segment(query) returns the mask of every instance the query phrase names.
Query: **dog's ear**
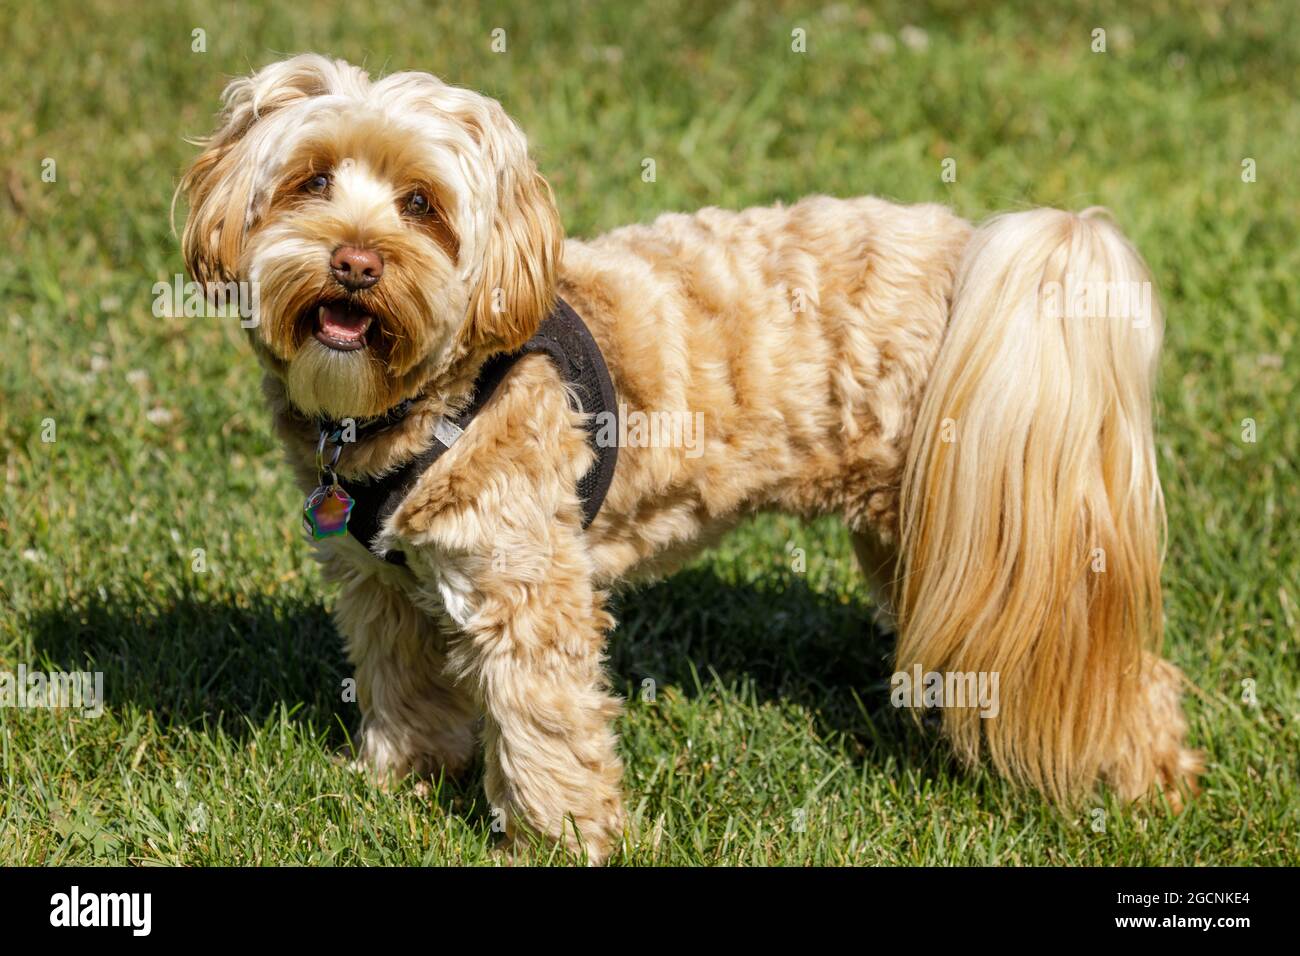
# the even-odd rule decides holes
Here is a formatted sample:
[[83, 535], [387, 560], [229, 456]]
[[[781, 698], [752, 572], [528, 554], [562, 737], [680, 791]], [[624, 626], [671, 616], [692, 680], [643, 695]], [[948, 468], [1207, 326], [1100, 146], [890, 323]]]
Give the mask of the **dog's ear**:
[[346, 78], [345, 73], [360, 73], [355, 68], [314, 55], [301, 55], [279, 62], [228, 84], [222, 96], [223, 106], [217, 131], [197, 144], [204, 148], [181, 178], [177, 193], [185, 195], [189, 210], [182, 238], [182, 253], [191, 276], [198, 282], [234, 281], [247, 229], [254, 221], [259, 164], [252, 133], [270, 117], [291, 105], [328, 92]]
[[563, 243], [563, 230], [551, 189], [529, 155], [524, 135], [499, 105], [490, 100], [487, 110], [479, 114], [480, 129], [474, 130], [487, 161], [496, 172], [496, 202], [491, 212], [479, 281], [470, 306], [471, 333], [475, 346], [512, 351], [527, 342], [554, 304], [556, 279]]

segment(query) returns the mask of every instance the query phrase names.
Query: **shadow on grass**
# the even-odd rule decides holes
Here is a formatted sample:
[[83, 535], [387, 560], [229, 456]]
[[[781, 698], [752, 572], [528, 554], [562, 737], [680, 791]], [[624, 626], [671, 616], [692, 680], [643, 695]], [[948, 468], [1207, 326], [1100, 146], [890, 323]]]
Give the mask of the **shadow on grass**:
[[[828, 738], [843, 734], [850, 738], [856, 758], [877, 760], [889, 756], [932, 769], [952, 764], [945, 748], [937, 746], [936, 734], [919, 732], [911, 713], [892, 707], [889, 697], [895, 636], [873, 625], [873, 606], [812, 590], [801, 576], [732, 585], [707, 569], [688, 569], [652, 585], [622, 594], [614, 603], [619, 624], [610, 647], [610, 671], [617, 690], [630, 698], [640, 693], [645, 679], [654, 680], [657, 687], [676, 686], [692, 697], [718, 683], [752, 695], [757, 702], [797, 705], [809, 712], [816, 732]], [[938, 721], [926, 718], [926, 725], [934, 730]]]
[[233, 602], [198, 596], [177, 597], [168, 607], [139, 605], [127, 597], [109, 595], [79, 605], [42, 610], [29, 620], [36, 658], [51, 669], [103, 671], [106, 703], [111, 707], [127, 702], [154, 713], [157, 722], [218, 726], [236, 738], [244, 736], [250, 722], [258, 725], [278, 714], [283, 706], [294, 710], [296, 717], [327, 733], [332, 744], [347, 744], [346, 728], [352, 728], [360, 718], [356, 703], [344, 703], [342, 681], [352, 675], [340, 639], [324, 606], [295, 597], [253, 596]]
[[[694, 697], [717, 679], [725, 686], [742, 686], [760, 702], [782, 702], [806, 708], [821, 735], [847, 734], [860, 760], [893, 756], [907, 764], [940, 762], [932, 735], [917, 733], [908, 713], [895, 710], [888, 701], [893, 637], [871, 626], [872, 607], [813, 591], [802, 578], [731, 584], [707, 569], [687, 569], [661, 582], [621, 594], [612, 605], [619, 623], [611, 639], [609, 669], [616, 692], [635, 697], [646, 678]], [[144, 606], [122, 597], [41, 611], [29, 620], [37, 659], [46, 668], [103, 670], [108, 705], [130, 702], [154, 714], [159, 723], [218, 726], [237, 739], [286, 708], [326, 737], [329, 745], [343, 750], [359, 723], [358, 706], [342, 700], [343, 681], [353, 675], [325, 606], [294, 596], [251, 596], [232, 603], [204, 597], [180, 597], [167, 608]]]

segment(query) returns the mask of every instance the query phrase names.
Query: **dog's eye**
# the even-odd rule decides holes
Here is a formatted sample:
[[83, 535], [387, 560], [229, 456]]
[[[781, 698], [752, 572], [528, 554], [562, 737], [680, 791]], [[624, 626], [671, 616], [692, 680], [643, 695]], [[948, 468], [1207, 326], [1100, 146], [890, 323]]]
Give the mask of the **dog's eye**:
[[329, 175], [321, 174], [313, 177], [304, 182], [302, 186], [303, 191], [314, 194], [322, 194], [328, 189], [330, 182]]
[[421, 192], [417, 191], [408, 196], [405, 203], [404, 208], [405, 213], [414, 216], [423, 216], [428, 214], [431, 210], [431, 205], [427, 196]]

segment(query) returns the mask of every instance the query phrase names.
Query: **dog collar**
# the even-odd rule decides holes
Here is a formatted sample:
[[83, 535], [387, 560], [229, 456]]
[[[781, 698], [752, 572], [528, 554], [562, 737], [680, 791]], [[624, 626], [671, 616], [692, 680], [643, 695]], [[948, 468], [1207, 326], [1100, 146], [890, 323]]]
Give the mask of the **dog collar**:
[[[594, 465], [579, 480], [577, 490], [582, 501], [584, 530], [596, 518], [613, 478], [618, 454], [617, 442], [603, 443], [596, 440], [602, 412], [615, 413], [616, 398], [605, 360], [588, 327], [566, 301], [557, 298], [555, 307], [534, 336], [515, 352], [496, 354], [485, 363], [477, 376], [470, 405], [455, 418], [440, 417], [433, 429], [428, 448], [381, 478], [341, 481], [334, 471], [343, 448], [343, 424], [333, 420], [321, 420], [317, 456], [321, 485], [309, 496], [304, 507], [304, 528], [315, 539], [349, 533], [379, 557], [392, 564], [405, 565], [407, 556], [401, 550], [376, 551], [375, 544], [384, 521], [397, 509], [423, 473], [460, 437], [518, 361], [531, 353], [548, 354], [586, 417], [587, 436], [597, 455]], [[355, 437], [360, 438], [396, 425], [408, 415], [416, 400], [408, 399], [381, 415], [355, 424]], [[325, 464], [325, 446], [334, 446], [331, 460]]]
[[[417, 398], [409, 398], [402, 401], [380, 415], [358, 421], [352, 418], [352, 437], [348, 441], [354, 441], [394, 426], [404, 420], [416, 403]], [[320, 418], [317, 423], [322, 434], [328, 436], [329, 443], [337, 444], [342, 440], [347, 428], [344, 420]]]

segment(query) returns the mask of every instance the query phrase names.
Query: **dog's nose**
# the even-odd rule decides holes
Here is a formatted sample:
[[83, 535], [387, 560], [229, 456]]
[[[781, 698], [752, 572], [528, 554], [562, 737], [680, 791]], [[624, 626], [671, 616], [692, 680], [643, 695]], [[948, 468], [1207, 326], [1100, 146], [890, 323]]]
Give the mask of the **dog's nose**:
[[384, 266], [382, 257], [374, 251], [350, 246], [342, 246], [335, 250], [331, 258], [331, 273], [338, 282], [352, 291], [368, 288], [376, 284], [383, 274]]

